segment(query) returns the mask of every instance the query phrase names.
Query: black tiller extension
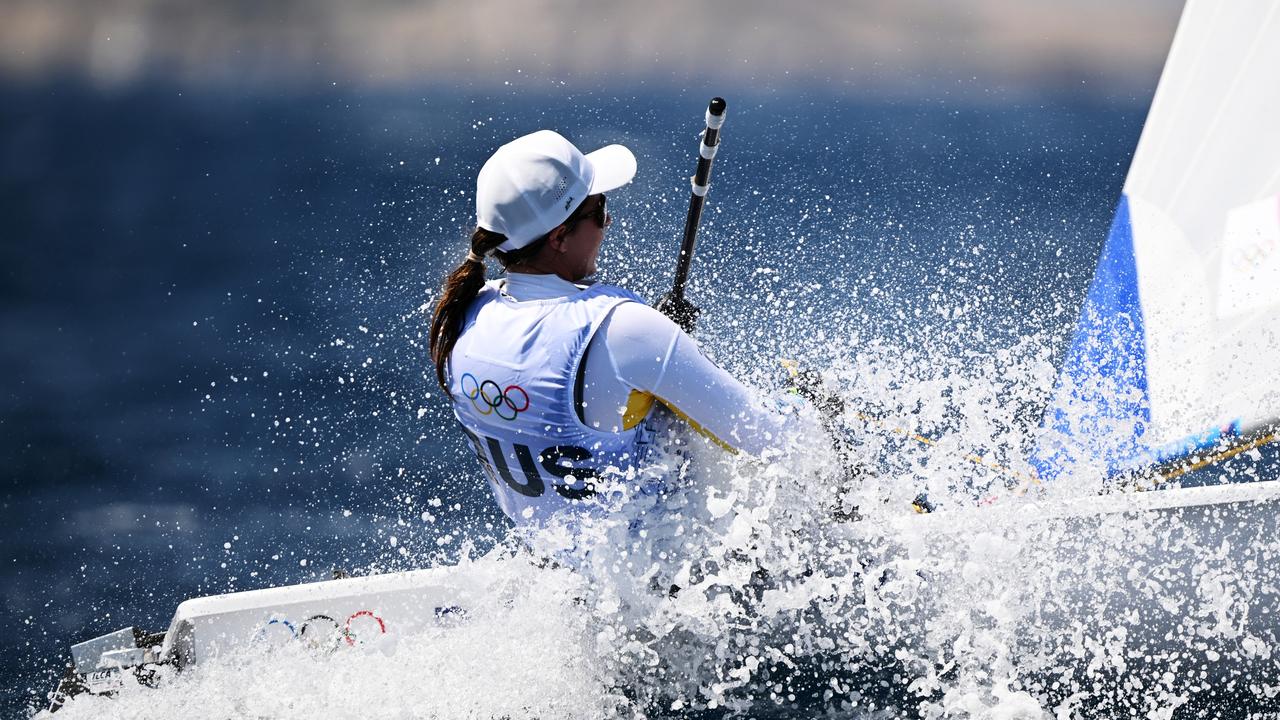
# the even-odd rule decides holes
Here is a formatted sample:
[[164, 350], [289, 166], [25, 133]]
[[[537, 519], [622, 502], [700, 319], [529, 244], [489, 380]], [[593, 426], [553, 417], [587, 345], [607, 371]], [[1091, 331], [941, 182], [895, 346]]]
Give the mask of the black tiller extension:
[[690, 203], [672, 289], [660, 299], [656, 307], [675, 322], [686, 332], [692, 333], [700, 310], [685, 298], [684, 294], [695, 249], [697, 232], [706, 196], [709, 189], [711, 169], [718, 148], [720, 131], [725, 119], [726, 103], [723, 98], [715, 97], [710, 101], [706, 115], [706, 126], [699, 148], [699, 159], [696, 172], [693, 177]]

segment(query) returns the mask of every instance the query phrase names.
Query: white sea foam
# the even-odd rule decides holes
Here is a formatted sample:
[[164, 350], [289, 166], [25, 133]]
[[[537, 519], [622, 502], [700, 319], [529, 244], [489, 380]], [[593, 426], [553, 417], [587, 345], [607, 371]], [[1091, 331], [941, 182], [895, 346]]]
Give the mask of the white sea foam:
[[[1055, 509], [1097, 494], [1103, 479], [1086, 468], [1048, 488], [1025, 480], [1029, 426], [1024, 407], [1045, 397], [1054, 374], [1035, 343], [1029, 342], [994, 356], [954, 358], [866, 346], [833, 364], [828, 379], [850, 398], [876, 399], [847, 409], [842, 422], [868, 472], [854, 479], [833, 471], [834, 451], [820, 438], [797, 444], [790, 455], [767, 462], [726, 455], [696, 439], [668, 449], [674, 482], [667, 496], [628, 493], [617, 521], [545, 534], [531, 542], [591, 549], [574, 557], [575, 570], [545, 564], [519, 543], [473, 560], [469, 567], [490, 577], [492, 591], [459, 623], [316, 659], [300, 649], [249, 649], [164, 678], [159, 689], [128, 688], [113, 699], [85, 698], [73, 702], [60, 717], [252, 717], [557, 718], [724, 713], [755, 717], [804, 715], [1017, 718], [1070, 717], [1082, 712], [1163, 718], [1198, 695], [1221, 691], [1262, 698], [1270, 687], [1256, 672], [1274, 655], [1277, 588], [1274, 504], [1163, 512], [1055, 514]], [[923, 491], [941, 510], [916, 516], [910, 504]], [[859, 521], [837, 520], [855, 506]]]

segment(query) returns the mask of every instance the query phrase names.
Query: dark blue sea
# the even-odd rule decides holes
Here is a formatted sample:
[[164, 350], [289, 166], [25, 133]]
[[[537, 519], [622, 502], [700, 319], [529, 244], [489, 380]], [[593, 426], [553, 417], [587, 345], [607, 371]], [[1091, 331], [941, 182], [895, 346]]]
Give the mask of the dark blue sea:
[[[713, 89], [477, 89], [238, 91], [155, 85], [101, 91], [71, 82], [0, 88], [0, 475], [3, 479], [0, 590], [9, 629], [0, 640], [0, 683], [6, 717], [41, 703], [69, 658], [69, 644], [129, 625], [163, 630], [178, 602], [193, 596], [327, 578], [336, 567], [359, 573], [424, 566], [456, 558], [465, 540], [487, 548], [506, 528], [434, 382], [426, 350], [426, 313], [444, 274], [462, 259], [473, 216], [473, 176], [492, 149], [518, 135], [551, 126], [585, 149], [622, 141], [639, 156], [638, 179], [609, 198], [615, 221], [602, 253], [601, 277], [656, 299], [669, 284], [685, 214], [702, 116]], [[838, 337], [902, 343], [921, 333], [946, 337], [960, 351], [989, 354], [1034, 334], [1060, 359], [1105, 236], [1150, 97], [897, 100], [739, 89], [732, 93], [689, 295], [704, 308], [699, 331], [714, 358], [743, 371], [799, 346], [815, 363]], [[965, 312], [930, 314], [940, 295]], [[427, 524], [405, 509], [426, 503], [435, 519]], [[757, 303], [763, 293], [788, 302]]]

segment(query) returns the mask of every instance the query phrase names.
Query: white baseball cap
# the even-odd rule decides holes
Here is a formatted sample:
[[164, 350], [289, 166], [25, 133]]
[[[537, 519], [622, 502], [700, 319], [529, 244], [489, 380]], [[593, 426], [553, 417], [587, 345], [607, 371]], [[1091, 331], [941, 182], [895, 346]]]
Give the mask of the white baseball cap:
[[525, 246], [564, 222], [587, 196], [616, 189], [630, 182], [636, 171], [636, 158], [630, 150], [619, 144], [609, 145], [585, 155], [564, 137], [551, 130], [541, 130], [514, 140], [499, 148], [486, 162], [478, 175], [476, 201], [478, 225], [483, 229], [503, 234], [508, 238], [498, 249], [505, 251], [515, 250]]

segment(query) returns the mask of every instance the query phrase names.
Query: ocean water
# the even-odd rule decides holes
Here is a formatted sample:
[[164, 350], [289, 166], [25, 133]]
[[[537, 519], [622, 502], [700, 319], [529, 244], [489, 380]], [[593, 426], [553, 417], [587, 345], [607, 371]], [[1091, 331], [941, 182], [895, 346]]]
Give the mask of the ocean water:
[[[1128, 650], [1126, 625], [1062, 627], [1064, 596], [1103, 608], [1122, 577], [1079, 561], [1141, 543], [1206, 545], [1183, 526], [1019, 524], [1026, 505], [955, 527], [903, 524], [916, 493], [960, 509], [1012, 495], [1109, 223], [1149, 98], [1101, 102], [1057, 97], [1021, 102], [851, 100], [809, 92], [732, 94], [689, 296], [704, 309], [697, 336], [711, 357], [766, 391], [782, 385], [779, 356], [826, 369], [833, 388], [866, 413], [846, 420], [870, 474], [852, 488], [829, 473], [833, 459], [818, 450], [766, 468], [708, 455], [688, 493], [689, 518], [703, 533], [694, 552], [731, 586], [764, 568], [772, 612], [714, 591], [651, 610], [642, 633], [597, 578], [538, 567], [509, 546], [508, 531], [432, 380], [425, 344], [426, 314], [443, 274], [464, 256], [476, 169], [499, 143], [544, 126], [559, 129], [584, 148], [623, 141], [639, 156], [637, 181], [609, 198], [615, 220], [601, 257], [601, 277], [656, 299], [668, 284], [683, 221], [706, 93], [681, 90], [622, 94], [596, 89], [259, 92], [251, 95], [160, 87], [110, 92], [63, 85], [4, 89], [0, 104], [0, 201], [5, 219], [0, 410], [5, 468], [4, 605], [17, 628], [2, 641], [6, 711], [38, 704], [60, 673], [71, 643], [128, 625], [160, 630], [185, 597], [328, 578], [335, 567], [362, 574], [471, 561], [505, 588], [504, 600], [461, 633], [334, 660], [316, 673], [268, 657], [224, 665], [161, 690], [73, 706], [68, 716], [133, 715], [158, 707], [183, 716], [585, 717], [608, 714], [1036, 717], [1038, 712], [1159, 713], [1201, 702], [1179, 679], [1198, 663]], [[1268, 540], [1224, 536], [1190, 590], [1168, 577], [1145, 597], [1192, 638], [1230, 637], [1245, 658], [1269, 663], [1270, 642], [1240, 608], [1274, 590]], [[845, 493], [868, 520], [852, 536], [831, 529], [829, 504]], [[1083, 476], [1046, 492], [1049, 500], [1089, 496], [1102, 480]], [[1246, 685], [1221, 706], [1276, 692]], [[727, 497], [750, 513], [715, 514]], [[938, 441], [926, 447], [902, 431]]]

